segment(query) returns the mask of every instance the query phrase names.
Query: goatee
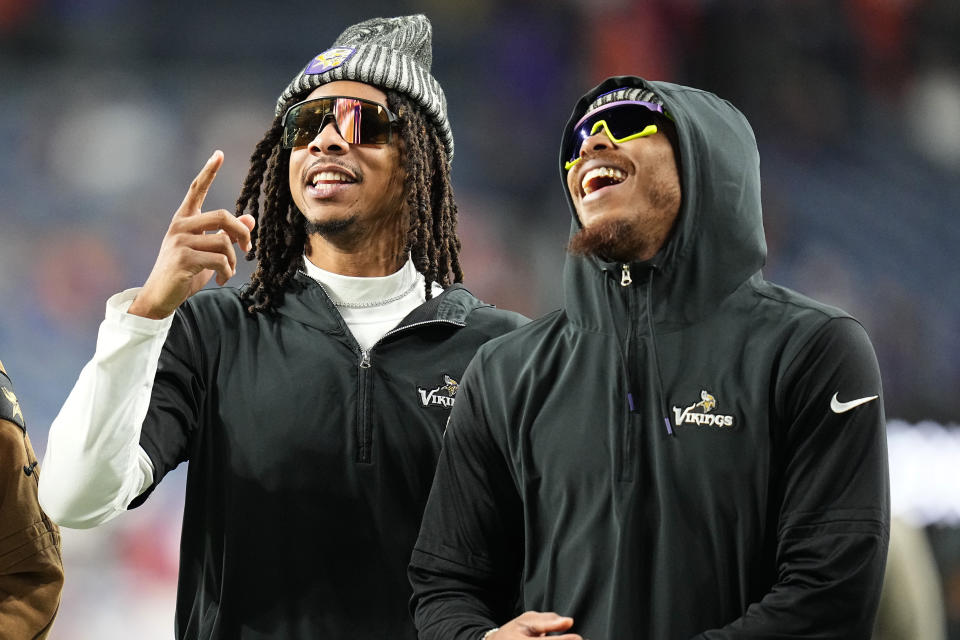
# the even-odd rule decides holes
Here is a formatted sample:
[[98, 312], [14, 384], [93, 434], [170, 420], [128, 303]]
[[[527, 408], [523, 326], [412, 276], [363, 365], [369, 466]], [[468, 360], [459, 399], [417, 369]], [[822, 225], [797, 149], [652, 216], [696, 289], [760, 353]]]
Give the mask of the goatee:
[[567, 249], [572, 255], [595, 256], [607, 261], [630, 262], [645, 259], [648, 249], [648, 242], [636, 224], [622, 219], [596, 221], [588, 227], [584, 227], [570, 239]]
[[304, 230], [307, 236], [317, 234], [324, 237], [338, 236], [343, 234], [352, 227], [357, 220], [357, 216], [354, 215], [344, 219], [325, 221], [316, 221], [306, 220], [304, 226]]

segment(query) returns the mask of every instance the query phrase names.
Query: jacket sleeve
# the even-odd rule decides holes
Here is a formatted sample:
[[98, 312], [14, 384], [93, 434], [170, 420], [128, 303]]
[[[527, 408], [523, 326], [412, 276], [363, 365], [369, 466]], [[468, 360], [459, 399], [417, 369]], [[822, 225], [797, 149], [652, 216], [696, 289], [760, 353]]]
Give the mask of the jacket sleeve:
[[154, 470], [151, 483], [129, 503], [128, 508], [136, 508], [144, 502], [167, 474], [189, 458], [200, 423], [208, 385], [204, 373], [204, 351], [201, 344], [203, 340], [190, 299], [189, 299], [179, 307], [173, 316], [173, 321], [159, 357], [147, 411], [143, 421], [139, 439], [140, 448], [147, 454]]
[[523, 551], [520, 499], [500, 444], [496, 442], [483, 409], [482, 356], [478, 354], [466, 371], [445, 433], [437, 470], [409, 570], [413, 593], [411, 608], [421, 640], [478, 640], [486, 631], [517, 616], [518, 591]]
[[889, 490], [885, 427], [880, 376], [874, 351], [863, 328], [849, 317], [830, 319], [790, 361], [772, 399], [779, 424], [774, 428], [781, 453], [777, 460], [783, 475], [777, 491], [781, 500], [776, 547], [777, 581], [763, 597], [749, 606], [742, 616], [721, 629], [706, 631], [696, 637], [707, 640], [802, 638], [858, 640], [870, 638], [882, 586], [889, 535]]
[[95, 355], [85, 367], [50, 428], [39, 499], [46, 512], [59, 524], [74, 528], [89, 528], [105, 523], [126, 510], [141, 505], [165, 475], [188, 457], [188, 446], [198, 420], [202, 389], [196, 365], [200, 352], [195, 324], [186, 302], [168, 319], [152, 320], [125, 313], [138, 291], [132, 288], [108, 301], [106, 318], [101, 325]]
[[89, 528], [106, 522], [125, 510], [128, 503], [153, 481], [153, 470], [145, 452], [138, 445], [141, 425], [146, 415], [158, 359], [171, 323], [170, 319], [152, 320], [125, 313], [139, 289], [132, 289], [111, 297], [107, 304], [106, 316], [100, 327], [94, 356], [83, 368], [74, 386], [51, 426], [43, 464], [44, 472], [39, 488], [41, 504], [47, 513], [60, 525], [77, 528]]

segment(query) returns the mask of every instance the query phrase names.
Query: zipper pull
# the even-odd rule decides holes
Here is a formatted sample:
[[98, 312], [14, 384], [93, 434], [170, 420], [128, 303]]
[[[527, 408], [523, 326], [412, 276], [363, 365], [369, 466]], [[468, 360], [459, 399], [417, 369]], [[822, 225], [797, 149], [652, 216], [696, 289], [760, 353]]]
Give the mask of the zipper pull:
[[620, 285], [625, 287], [628, 286], [632, 283], [632, 277], [631, 277], [629, 264], [622, 264], [622, 273], [621, 278]]
[[371, 364], [369, 354], [367, 350], [361, 349], [361, 355], [362, 353], [361, 361], [359, 367], [365, 369], [370, 368]]

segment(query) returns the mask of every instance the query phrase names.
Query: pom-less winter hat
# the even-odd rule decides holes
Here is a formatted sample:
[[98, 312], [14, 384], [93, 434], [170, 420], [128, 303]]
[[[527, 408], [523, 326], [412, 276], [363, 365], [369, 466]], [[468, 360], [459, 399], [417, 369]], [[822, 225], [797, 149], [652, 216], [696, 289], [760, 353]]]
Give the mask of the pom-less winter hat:
[[407, 95], [417, 104], [436, 126], [447, 153], [448, 161], [452, 160], [454, 147], [453, 138], [447, 115], [446, 100], [440, 85], [430, 73], [432, 61], [432, 27], [428, 18], [422, 14], [389, 18], [374, 18], [349, 27], [336, 39], [332, 47], [315, 56], [286, 88], [277, 101], [276, 114], [281, 115], [292, 105], [319, 85], [339, 80], [352, 80], [372, 85], [384, 90], [394, 90]]
[[602, 94], [595, 99], [589, 106], [585, 112], [588, 113], [604, 105], [614, 102], [626, 100], [649, 102], [657, 105], [664, 106], [662, 100], [653, 92], [645, 89], [632, 87], [622, 88]]

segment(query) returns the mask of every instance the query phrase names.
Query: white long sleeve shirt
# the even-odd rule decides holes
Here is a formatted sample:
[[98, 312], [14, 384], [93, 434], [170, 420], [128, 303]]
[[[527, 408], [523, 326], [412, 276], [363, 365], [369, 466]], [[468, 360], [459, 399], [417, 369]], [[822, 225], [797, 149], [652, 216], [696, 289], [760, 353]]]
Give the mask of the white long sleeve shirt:
[[[155, 321], [126, 313], [140, 289], [130, 289], [109, 298], [105, 318], [100, 327], [95, 354], [85, 366], [50, 429], [39, 489], [40, 504], [49, 516], [60, 525], [76, 528], [89, 528], [108, 521], [125, 511], [132, 500], [153, 484], [153, 464], [139, 443], [141, 427], [147, 412], [160, 354], [174, 316]], [[410, 259], [398, 272], [387, 276], [366, 278], [345, 276], [320, 269], [305, 258], [306, 273], [324, 287], [362, 349], [368, 350], [410, 312], [425, 301], [424, 280]], [[443, 290], [435, 282], [432, 289], [435, 295]]]

